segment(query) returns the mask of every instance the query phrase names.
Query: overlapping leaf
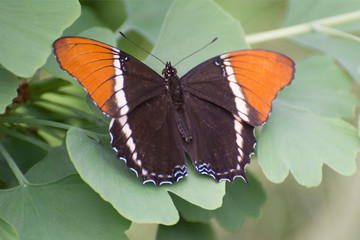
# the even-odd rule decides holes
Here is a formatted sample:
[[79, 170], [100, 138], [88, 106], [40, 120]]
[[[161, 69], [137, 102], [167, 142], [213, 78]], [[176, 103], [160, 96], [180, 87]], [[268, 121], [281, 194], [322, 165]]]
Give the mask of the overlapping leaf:
[[223, 200], [223, 205], [219, 208], [212, 211], [203, 209], [176, 197], [174, 199], [176, 206], [180, 212], [182, 217], [188, 221], [193, 222], [209, 223], [211, 219], [215, 219], [226, 229], [230, 231], [239, 231], [244, 220], [250, 217], [255, 218], [259, 216], [261, 207], [265, 201], [265, 193], [260, 184], [251, 174], [248, 174], [249, 185], [244, 182], [240, 179], [237, 179], [234, 183], [226, 185], [226, 194]]
[[[181, 76], [197, 65], [204, 61], [217, 55], [232, 51], [244, 49], [248, 48], [248, 44], [245, 41], [243, 30], [239, 22], [226, 12], [221, 9], [217, 4], [210, 0], [203, 0], [190, 2], [183, 0], [177, 0], [172, 4], [162, 26], [158, 39], [152, 53], [165, 61], [171, 61], [174, 65], [178, 61], [202, 47], [218, 36], [218, 40], [203, 51], [199, 52], [177, 66], [178, 75]], [[144, 62], [155, 70], [161, 72], [164, 66], [150, 55]]]
[[[318, 33], [313, 33], [297, 36], [291, 39], [307, 46], [320, 50], [337, 59], [340, 64], [345, 68], [358, 83], [360, 83], [360, 76], [359, 71], [360, 59], [357, 54], [360, 50], [360, 39], [352, 38], [349, 37], [349, 32], [353, 31], [358, 32], [360, 31], [360, 21], [356, 21], [344, 25], [346, 26], [337, 26], [336, 29], [342, 30], [340, 31], [332, 31], [319, 29]], [[350, 1], [352, 0], [337, 1], [319, 0], [314, 3], [313, 1], [292, 0], [289, 5], [289, 9], [286, 22], [286, 25], [292, 25], [316, 20], [322, 18], [334, 16], [351, 12], [360, 9], [360, 1]], [[347, 31], [342, 33], [342, 31]]]
[[15, 228], [10, 224], [6, 221], [4, 219], [0, 218], [0, 239], [9, 240], [19, 240], [19, 236], [18, 235]]
[[77, 128], [71, 128], [68, 133], [67, 138], [67, 147], [71, 158], [77, 170], [85, 181], [106, 200], [110, 202], [121, 214], [127, 218], [137, 222], [151, 222], [167, 224], [175, 224], [178, 220], [178, 213], [168, 193], [170, 191], [196, 205], [209, 209], [214, 209], [221, 206], [222, 200], [224, 193], [224, 183], [218, 184], [208, 177], [196, 174], [189, 165], [189, 176], [179, 182], [175, 185], [157, 187], [151, 183], [143, 185], [140, 179], [135, 176], [135, 174], [126, 167], [123, 161], [116, 159], [115, 153], [109, 146], [110, 139], [108, 135], [102, 136], [96, 135]]
[[223, 9], [234, 17], [240, 20], [242, 26], [246, 34], [256, 33], [280, 27], [282, 25], [284, 16], [286, 15], [287, 1], [270, 0], [264, 1], [245, 1], [223, 0], [215, 0]]
[[213, 230], [209, 224], [198, 223], [194, 223], [188, 222], [184, 220], [180, 220], [179, 223], [174, 226], [159, 226], [159, 227], [156, 239], [159, 240], [166, 240], [170, 239], [175, 240], [191, 239], [202, 240], [212, 240], [216, 239]]
[[140, 33], [147, 38], [154, 44], [159, 34], [159, 27], [164, 20], [166, 14], [173, 0], [162, 1], [160, 5], [157, 0], [149, 0], [147, 1], [124, 1], [124, 5], [126, 6], [127, 18], [125, 22], [119, 29], [126, 32], [131, 30], [136, 31]]
[[26, 174], [27, 179], [34, 183], [38, 183], [38, 184], [51, 182], [62, 178], [69, 175], [76, 174], [76, 171], [73, 166], [71, 162], [66, 149], [65, 146], [55, 147], [50, 149], [49, 153], [41, 161], [36, 164], [31, 168], [29, 170]]
[[48, 239], [126, 239], [124, 231], [129, 227], [130, 223], [119, 215], [109, 204], [105, 202], [89, 187], [76, 175], [74, 175], [50, 184], [34, 185], [35, 184], [23, 185], [7, 190], [0, 190], [0, 215], [15, 227], [19, 235], [20, 239], [35, 239], [33, 240]]
[[72, 23], [80, 14], [80, 6], [77, 0], [69, 0], [65, 1], [59, 0], [48, 1], [44, 0], [32, 0], [34, 1], [20, 0], [15, 1], [9, 0], [2, 0], [0, 3], [0, 30], [1, 34], [0, 43], [0, 63], [7, 69], [18, 76], [25, 77], [29, 77], [33, 75], [37, 69], [41, 67], [45, 62], [51, 51], [51, 46], [54, 39], [61, 36], [62, 31]]

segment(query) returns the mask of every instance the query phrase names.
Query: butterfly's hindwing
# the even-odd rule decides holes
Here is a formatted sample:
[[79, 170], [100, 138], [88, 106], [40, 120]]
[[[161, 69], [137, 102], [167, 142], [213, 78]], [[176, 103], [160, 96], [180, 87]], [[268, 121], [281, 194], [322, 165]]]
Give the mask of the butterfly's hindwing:
[[235, 177], [240, 176], [246, 180], [245, 171], [245, 167], [250, 161], [250, 156], [254, 151], [255, 138], [253, 131], [254, 127], [242, 120], [234, 117], [232, 113], [214, 104], [210, 103], [190, 94], [185, 94], [185, 107], [187, 116], [193, 138], [191, 143], [187, 151], [197, 171], [211, 176], [217, 180], [227, 180], [232, 181]]
[[175, 182], [187, 175], [186, 161], [181, 136], [177, 129], [174, 110], [167, 96], [163, 95], [151, 99], [140, 105], [127, 115], [113, 119], [110, 125], [110, 132], [112, 140], [111, 144], [118, 153], [118, 157], [125, 160], [128, 167], [141, 176], [144, 182], [152, 181], [157, 185], [164, 183], [170, 183]]

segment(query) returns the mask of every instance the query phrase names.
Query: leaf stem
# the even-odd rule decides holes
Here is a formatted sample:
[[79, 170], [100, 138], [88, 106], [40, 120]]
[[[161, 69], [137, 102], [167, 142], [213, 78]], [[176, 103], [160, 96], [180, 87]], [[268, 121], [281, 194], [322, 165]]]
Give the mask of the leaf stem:
[[28, 136], [25, 135], [7, 128], [3, 126], [0, 123], [0, 128], [1, 132], [5, 133], [20, 140], [28, 142], [46, 151], [49, 151], [51, 147], [46, 143], [35, 138]]
[[0, 144], [0, 152], [4, 157], [8, 164], [12, 170], [18, 181], [20, 185], [25, 186], [30, 184], [30, 183], [25, 177], [21, 171], [18, 167], [14, 160], [9, 153], [1, 143]]
[[89, 114], [85, 112], [74, 107], [72, 107], [66, 104], [59, 103], [49, 100], [41, 99], [41, 101], [48, 104], [52, 104], [59, 107], [63, 108], [67, 110], [75, 113], [77, 115], [73, 117], [82, 118], [80, 117], [87, 119], [85, 120], [91, 121], [91, 120], [93, 117]]
[[321, 33], [336, 37], [339, 37], [355, 41], [360, 42], [360, 37], [358, 37], [349, 33], [333, 28], [328, 27], [323, 25], [316, 25], [318, 24], [314, 25], [314, 30]]
[[308, 33], [315, 31], [317, 26], [321, 25], [324, 26], [329, 26], [338, 25], [357, 20], [360, 20], [360, 10], [351, 12], [326, 18], [324, 18], [309, 22], [305, 23], [268, 31], [258, 33], [249, 35], [246, 37], [246, 41], [250, 44], [254, 44], [258, 43], [277, 39], [282, 38]]
[[47, 120], [30, 118], [20, 117], [2, 117], [1, 119], [0, 117], [0, 122], [18, 123], [22, 123], [35, 126], [46, 126], [58, 128], [67, 130], [72, 126], [67, 124], [51, 121]]

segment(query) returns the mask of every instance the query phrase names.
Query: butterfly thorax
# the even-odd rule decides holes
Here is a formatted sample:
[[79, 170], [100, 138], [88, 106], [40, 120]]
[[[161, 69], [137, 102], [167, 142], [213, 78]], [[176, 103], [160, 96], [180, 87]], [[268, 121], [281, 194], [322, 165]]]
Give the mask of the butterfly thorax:
[[167, 90], [168, 95], [171, 99], [173, 103], [176, 108], [181, 108], [183, 104], [184, 101], [183, 96], [183, 92], [181, 83], [179, 78], [177, 75], [177, 70], [173, 67], [171, 66], [171, 62], [167, 62], [165, 67], [162, 72], [165, 82], [165, 86]]

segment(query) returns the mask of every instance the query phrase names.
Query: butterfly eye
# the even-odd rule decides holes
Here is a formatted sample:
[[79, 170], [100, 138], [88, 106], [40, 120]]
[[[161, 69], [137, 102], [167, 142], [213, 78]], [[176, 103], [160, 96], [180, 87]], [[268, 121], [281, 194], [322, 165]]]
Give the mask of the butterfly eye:
[[165, 74], [166, 69], [163, 69], [162, 72], [163, 77]]

